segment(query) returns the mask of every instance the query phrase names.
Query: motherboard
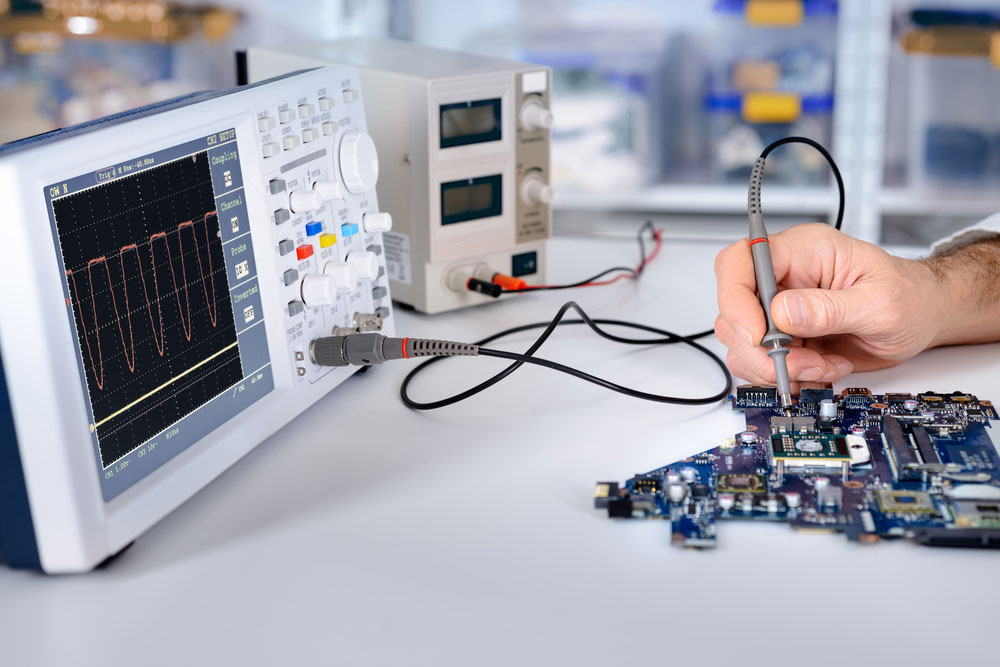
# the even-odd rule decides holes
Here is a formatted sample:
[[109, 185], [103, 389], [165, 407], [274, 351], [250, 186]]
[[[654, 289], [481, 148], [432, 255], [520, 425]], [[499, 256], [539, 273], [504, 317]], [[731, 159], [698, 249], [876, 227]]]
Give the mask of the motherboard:
[[746, 429], [706, 452], [630, 478], [626, 483], [598, 482], [593, 503], [613, 518], [639, 518], [669, 520], [672, 532], [671, 543], [679, 547], [708, 548], [716, 546], [718, 522], [734, 520], [784, 522], [799, 530], [844, 533], [848, 539], [870, 544], [892, 538], [908, 538], [925, 545], [1000, 548], [1000, 420], [992, 402], [964, 393], [874, 394], [867, 388], [847, 388], [837, 396], [831, 388], [805, 388], [791, 407], [781, 408], [774, 386], [740, 386], [730, 400], [734, 409], [745, 412]]

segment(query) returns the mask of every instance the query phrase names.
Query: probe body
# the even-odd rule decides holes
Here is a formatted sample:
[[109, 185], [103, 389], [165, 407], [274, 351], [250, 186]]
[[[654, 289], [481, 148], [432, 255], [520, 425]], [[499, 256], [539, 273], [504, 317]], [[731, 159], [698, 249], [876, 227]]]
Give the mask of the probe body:
[[771, 303], [777, 292], [777, 288], [767, 232], [764, 223], [760, 205], [760, 186], [766, 157], [760, 157], [756, 161], [751, 174], [748, 202], [749, 240], [753, 262], [758, 295], [766, 318], [767, 330], [761, 341], [772, 361], [775, 369], [776, 383], [782, 407], [789, 407], [792, 403], [790, 379], [788, 374], [786, 357], [789, 351], [788, 347], [793, 338], [776, 327], [771, 314]]

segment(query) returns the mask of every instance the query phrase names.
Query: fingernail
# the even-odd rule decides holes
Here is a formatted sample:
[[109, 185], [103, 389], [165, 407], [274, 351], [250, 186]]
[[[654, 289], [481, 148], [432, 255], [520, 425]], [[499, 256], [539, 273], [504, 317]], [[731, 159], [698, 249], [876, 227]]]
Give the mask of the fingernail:
[[799, 373], [798, 380], [801, 381], [812, 382], [821, 380], [824, 376], [823, 370], [819, 367], [812, 367], [804, 370]]
[[749, 332], [743, 326], [738, 323], [734, 323], [732, 326], [737, 335], [744, 338], [749, 346], [754, 346], [755, 345], [753, 338]]
[[787, 315], [791, 324], [797, 326], [805, 325], [807, 314], [805, 304], [802, 298], [794, 295], [784, 297], [784, 301]]
[[836, 363], [837, 368], [839, 377], [842, 378], [852, 373], [854, 369], [853, 364], [845, 359], [845, 360]]
[[832, 371], [827, 371], [824, 375], [821, 382], [827, 383], [831, 383], [835, 381], [838, 377], [836, 372]]

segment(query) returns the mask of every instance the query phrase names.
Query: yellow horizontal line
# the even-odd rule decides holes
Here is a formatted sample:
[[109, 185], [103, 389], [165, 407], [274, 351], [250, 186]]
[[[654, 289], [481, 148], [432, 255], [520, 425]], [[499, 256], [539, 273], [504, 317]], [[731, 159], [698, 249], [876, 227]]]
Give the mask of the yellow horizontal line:
[[94, 426], [95, 429], [99, 427], [108, 421], [116, 417], [185, 376], [189, 374], [196, 369], [222, 354], [232, 348], [237, 346], [238, 342], [234, 342], [215, 353], [159, 386], [98, 422]]

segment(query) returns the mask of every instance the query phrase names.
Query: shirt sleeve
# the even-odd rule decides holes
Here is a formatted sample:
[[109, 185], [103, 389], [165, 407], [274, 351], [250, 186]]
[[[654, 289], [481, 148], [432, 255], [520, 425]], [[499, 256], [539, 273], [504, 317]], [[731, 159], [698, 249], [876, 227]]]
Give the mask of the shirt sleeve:
[[1000, 213], [996, 213], [980, 222], [935, 243], [931, 248], [931, 256], [937, 255], [948, 252], [981, 240], [1000, 236]]

